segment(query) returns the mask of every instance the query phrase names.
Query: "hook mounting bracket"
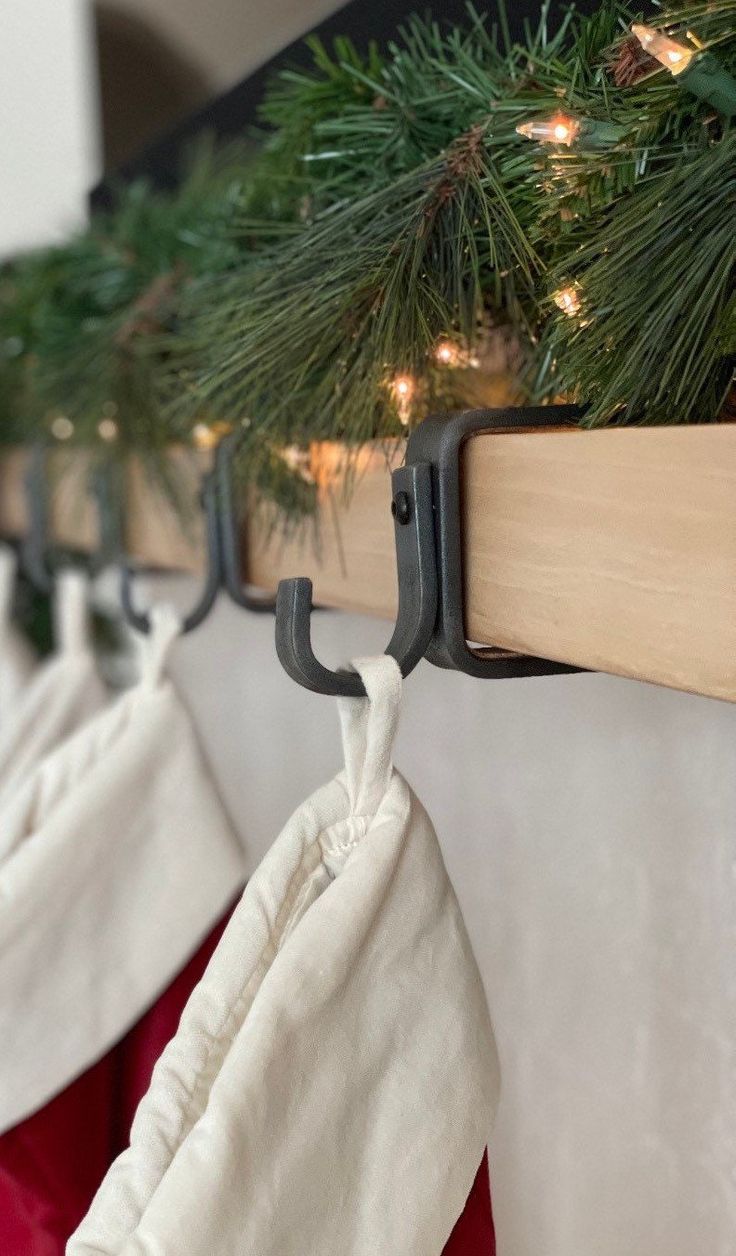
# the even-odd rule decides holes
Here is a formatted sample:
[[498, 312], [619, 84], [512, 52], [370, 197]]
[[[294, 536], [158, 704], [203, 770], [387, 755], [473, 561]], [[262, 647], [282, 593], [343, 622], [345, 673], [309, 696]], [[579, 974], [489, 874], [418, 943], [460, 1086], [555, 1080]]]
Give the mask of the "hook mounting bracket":
[[430, 416], [412, 432], [407, 446], [406, 463], [418, 462], [431, 464], [432, 475], [438, 580], [438, 610], [434, 633], [426, 653], [428, 660], [438, 667], [460, 671], [478, 678], [495, 679], [577, 672], [582, 669], [567, 664], [511, 652], [498, 647], [474, 647], [469, 644], [464, 623], [464, 584], [462, 554], [461, 461], [463, 447], [470, 438], [480, 434], [517, 432], [522, 430], [570, 425], [577, 422], [581, 413], [578, 407], [569, 405], [526, 408], [482, 409]]

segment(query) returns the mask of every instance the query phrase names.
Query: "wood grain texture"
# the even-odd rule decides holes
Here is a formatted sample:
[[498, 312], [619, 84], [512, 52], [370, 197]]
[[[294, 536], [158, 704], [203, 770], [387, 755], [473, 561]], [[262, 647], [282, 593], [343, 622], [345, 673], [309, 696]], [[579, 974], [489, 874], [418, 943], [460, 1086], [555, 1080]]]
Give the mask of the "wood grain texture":
[[[472, 640], [736, 701], [736, 425], [511, 433], [476, 436], [466, 445], [462, 463], [467, 630]], [[389, 617], [395, 613], [396, 581], [390, 501], [389, 463], [381, 449], [366, 449], [358, 461], [352, 498], [346, 506], [341, 488], [339, 448], [322, 444], [313, 450], [313, 466], [320, 490], [319, 520], [288, 541], [251, 531], [246, 544], [248, 579], [270, 591], [283, 576], [310, 575], [319, 603]], [[158, 498], [138, 466], [129, 481], [128, 547], [137, 558], [151, 565], [196, 570], [202, 567], [197, 525], [183, 529], [170, 502]], [[80, 511], [82, 469], [78, 455], [66, 478], [66, 497], [56, 499], [55, 529], [68, 542], [87, 546], [95, 529], [89, 506]], [[0, 462], [0, 532], [18, 533], [25, 526], [20, 479], [23, 456], [15, 452]], [[199, 470], [179, 452], [175, 456], [193, 496]]]
[[472, 638], [559, 660], [736, 701], [736, 425], [518, 434], [481, 437], [468, 443], [464, 460], [464, 501], [467, 625]]
[[249, 537], [247, 563], [249, 579], [263, 589], [275, 590], [279, 579], [297, 575], [309, 576], [314, 583], [315, 602], [389, 618], [395, 615], [397, 592], [393, 521], [390, 513], [391, 495], [391, 465], [399, 465], [402, 455], [396, 454], [392, 460], [379, 448], [365, 448], [352, 468], [351, 494], [347, 505], [340, 470], [340, 450], [329, 444], [320, 444], [312, 450], [312, 470], [318, 483], [320, 506], [317, 519], [289, 541], [277, 536], [268, 541], [257, 532]]

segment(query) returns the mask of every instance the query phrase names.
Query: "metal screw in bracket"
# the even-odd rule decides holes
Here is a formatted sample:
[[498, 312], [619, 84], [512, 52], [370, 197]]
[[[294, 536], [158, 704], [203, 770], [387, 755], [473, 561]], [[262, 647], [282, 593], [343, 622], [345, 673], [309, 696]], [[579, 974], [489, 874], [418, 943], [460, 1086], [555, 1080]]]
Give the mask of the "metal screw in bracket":
[[394, 497], [391, 504], [391, 514], [399, 525], [404, 525], [408, 524], [411, 518], [412, 509], [410, 496], [406, 491], [400, 490]]

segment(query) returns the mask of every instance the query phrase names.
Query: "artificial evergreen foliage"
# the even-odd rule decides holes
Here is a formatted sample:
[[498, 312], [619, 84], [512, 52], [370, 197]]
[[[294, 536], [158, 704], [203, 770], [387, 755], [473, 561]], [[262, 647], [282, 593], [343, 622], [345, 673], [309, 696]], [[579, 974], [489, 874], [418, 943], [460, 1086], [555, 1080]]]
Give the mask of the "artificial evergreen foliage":
[[[264, 129], [253, 156], [201, 160], [175, 194], [155, 194], [140, 184], [122, 191], [116, 207], [69, 244], [14, 262], [0, 283], [0, 421], [5, 436], [30, 438], [64, 415], [80, 442], [99, 441], [101, 418], [114, 416], [118, 448], [154, 449], [207, 423], [248, 421], [244, 460], [260, 487], [292, 514], [309, 507], [309, 483], [278, 451], [320, 438], [348, 443], [398, 435], [432, 408], [477, 402], [474, 367], [503, 339], [519, 401], [570, 398], [586, 403], [585, 423], [708, 422], [722, 414], [736, 355], [735, 134], [728, 111], [694, 95], [629, 32], [641, 15], [614, 0], [605, 0], [591, 18], [567, 12], [553, 27], [548, 4], [520, 44], [510, 41], [502, 6], [482, 15], [470, 9], [462, 30], [415, 18], [386, 48], [360, 55], [344, 40], [329, 51], [313, 41], [314, 69], [281, 73], [263, 106]], [[697, 56], [718, 59], [721, 94], [736, 74], [735, 0], [695, 0], [647, 20]], [[547, 127], [562, 115], [573, 141], [540, 143], [519, 133], [518, 126]]]
[[195, 156], [176, 196], [156, 194], [142, 181], [120, 189], [114, 211], [97, 215], [88, 228], [68, 243], [22, 257], [6, 267], [0, 281], [0, 422], [3, 434], [41, 435], [52, 428], [56, 418], [67, 422], [75, 440], [87, 444], [99, 439], [99, 426], [105, 419], [113, 421], [119, 448], [146, 449], [163, 445], [176, 433], [161, 408], [162, 369], [167, 351], [163, 336], [175, 329], [183, 292], [197, 275], [217, 273], [234, 261], [237, 253], [228, 225], [241, 193], [246, 173], [240, 157], [230, 152], [216, 157], [207, 143]]

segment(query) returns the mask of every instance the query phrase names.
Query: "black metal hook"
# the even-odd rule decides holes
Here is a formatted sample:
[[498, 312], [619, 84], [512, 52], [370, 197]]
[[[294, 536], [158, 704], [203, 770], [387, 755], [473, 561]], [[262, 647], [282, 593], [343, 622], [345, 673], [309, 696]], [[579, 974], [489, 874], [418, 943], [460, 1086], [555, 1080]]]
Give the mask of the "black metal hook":
[[[387, 649], [398, 661], [405, 676], [424, 656], [435, 665], [486, 679], [543, 675], [581, 670], [565, 663], [513, 653], [499, 648], [474, 648], [468, 641], [464, 625], [461, 527], [462, 523], [460, 460], [465, 442], [475, 434], [571, 425], [579, 421], [580, 411], [572, 406], [466, 411], [429, 417], [412, 432], [407, 448], [406, 465], [392, 474], [399, 587], [399, 613], [395, 632]], [[310, 636], [311, 581], [294, 578], [280, 583], [277, 602], [276, 645], [282, 665], [297, 682], [316, 692], [359, 697], [365, 692], [359, 677], [347, 671], [332, 672], [322, 666], [312, 652]]]
[[96, 504], [98, 520], [99, 538], [97, 551], [91, 562], [91, 570], [96, 573], [118, 560], [121, 553], [122, 523], [122, 466], [119, 461], [109, 459], [93, 468], [90, 483], [90, 492]]
[[244, 435], [241, 428], [227, 434], [219, 441], [215, 454], [215, 467], [220, 503], [220, 538], [223, 585], [231, 600], [240, 607], [256, 613], [275, 613], [276, 599], [269, 595], [254, 595], [247, 592], [241, 581], [241, 545], [239, 541], [240, 531], [233, 484], [233, 457], [238, 444]]
[[33, 445], [25, 477], [25, 484], [28, 521], [28, 530], [20, 545], [20, 555], [23, 568], [34, 586], [43, 594], [50, 594], [53, 588], [53, 572], [48, 563], [47, 552], [47, 542], [49, 527], [48, 487], [46, 471], [46, 445], [41, 440]]
[[[431, 466], [418, 463], [395, 470], [392, 476], [392, 513], [394, 517], [398, 573], [399, 601], [396, 627], [385, 651], [396, 659], [404, 676], [408, 675], [423, 657], [430, 643], [437, 615], [438, 588], [433, 516]], [[364, 684], [357, 674], [346, 670], [333, 671], [323, 666], [312, 651], [311, 636], [312, 584], [308, 578], [292, 578], [279, 582], [276, 609], [276, 647], [278, 656], [287, 673], [302, 686], [317, 693], [354, 697], [365, 696]]]
[[[206, 539], [206, 582], [199, 602], [183, 621], [183, 632], [188, 632], [199, 626], [210, 612], [221, 589], [225, 590], [233, 602], [249, 611], [274, 613], [276, 602], [271, 596], [256, 597], [248, 593], [243, 587], [240, 575], [240, 546], [238, 540], [238, 525], [233, 485], [232, 465], [235, 449], [243, 434], [240, 429], [223, 436], [215, 451], [213, 468], [204, 477], [202, 487], [202, 504], [205, 515]], [[123, 610], [129, 623], [141, 632], [150, 632], [150, 618], [147, 613], [136, 610], [132, 600], [132, 574], [128, 564], [122, 564], [121, 598]]]
[[[206, 545], [206, 582], [199, 602], [182, 621], [182, 632], [187, 633], [200, 626], [212, 608], [222, 585], [222, 568], [218, 511], [217, 477], [214, 469], [205, 475], [202, 485], [202, 503], [205, 515]], [[151, 629], [150, 615], [135, 608], [132, 598], [132, 571], [124, 560], [121, 566], [121, 602], [124, 615], [128, 623], [140, 632], [148, 634]]]
[[[28, 530], [20, 546], [21, 558], [24, 569], [36, 588], [44, 594], [51, 594], [54, 582], [54, 568], [49, 560], [50, 515], [48, 478], [46, 461], [49, 447], [41, 440], [32, 447], [26, 475]], [[120, 532], [111, 513], [115, 495], [111, 490], [109, 482], [113, 472], [110, 463], [97, 468], [92, 475], [90, 490], [97, 507], [100, 526], [100, 543], [97, 553], [86, 565], [92, 575], [96, 574], [118, 554], [117, 541]]]

